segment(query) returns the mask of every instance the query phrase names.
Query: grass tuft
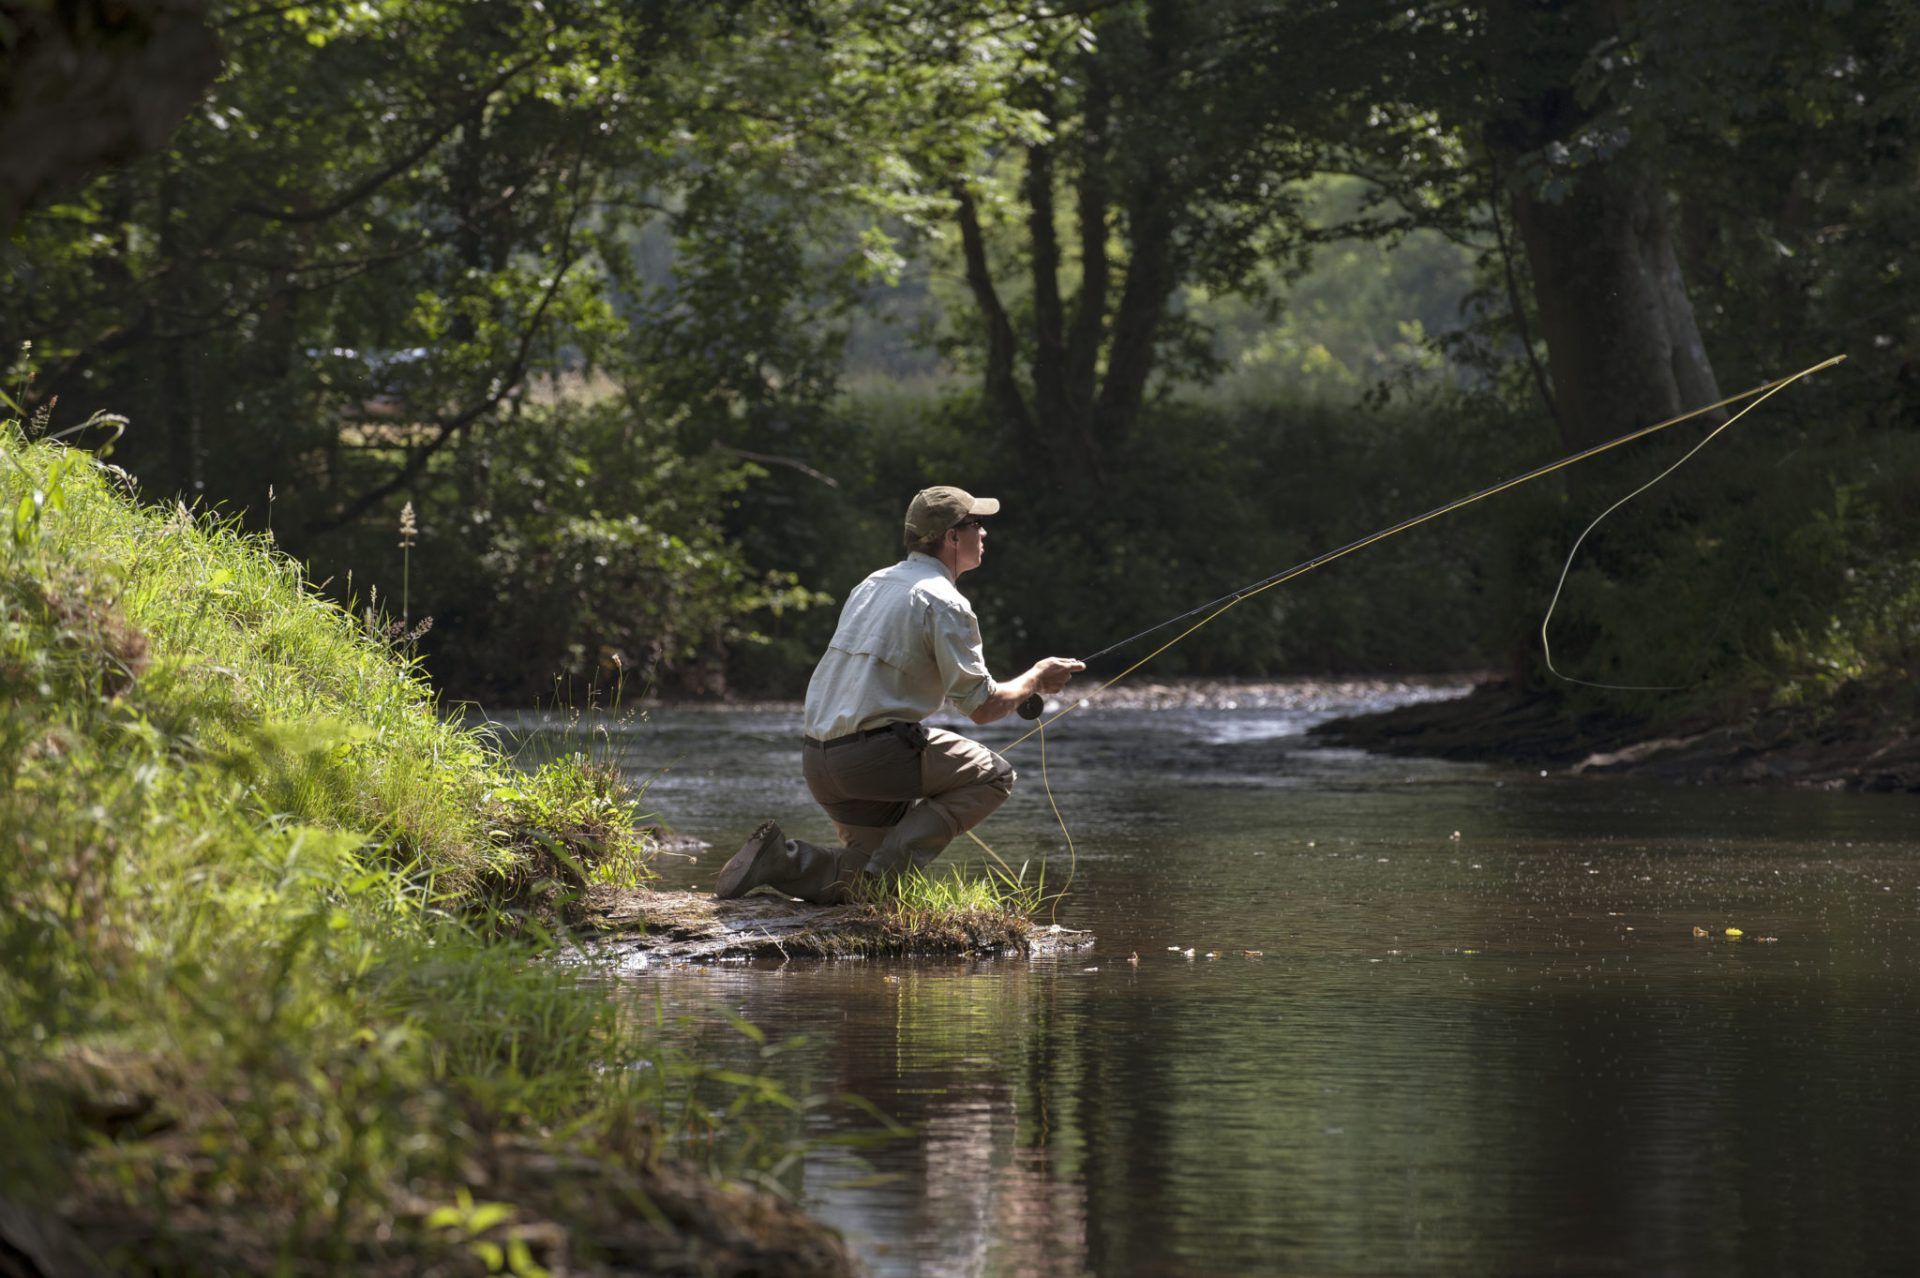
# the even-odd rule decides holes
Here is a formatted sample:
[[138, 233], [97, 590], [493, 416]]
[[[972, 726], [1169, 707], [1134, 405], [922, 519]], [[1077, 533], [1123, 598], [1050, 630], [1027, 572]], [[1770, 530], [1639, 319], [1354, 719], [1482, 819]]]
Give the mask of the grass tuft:
[[963, 951], [1022, 943], [1030, 930], [1030, 920], [1045, 903], [1044, 870], [1032, 872], [1024, 865], [1016, 873], [989, 866], [984, 876], [970, 875], [955, 865], [934, 874], [915, 867], [887, 880], [861, 880], [855, 887], [854, 902], [867, 906], [878, 919], [883, 947], [892, 952]]

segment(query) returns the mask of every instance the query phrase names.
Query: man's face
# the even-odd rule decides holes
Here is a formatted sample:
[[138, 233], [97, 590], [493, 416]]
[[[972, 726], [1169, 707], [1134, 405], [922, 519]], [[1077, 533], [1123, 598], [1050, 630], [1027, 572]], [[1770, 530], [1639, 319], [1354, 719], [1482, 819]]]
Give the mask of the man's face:
[[956, 551], [955, 572], [956, 577], [979, 566], [983, 560], [986, 536], [985, 527], [978, 517], [969, 517], [956, 524], [949, 534]]

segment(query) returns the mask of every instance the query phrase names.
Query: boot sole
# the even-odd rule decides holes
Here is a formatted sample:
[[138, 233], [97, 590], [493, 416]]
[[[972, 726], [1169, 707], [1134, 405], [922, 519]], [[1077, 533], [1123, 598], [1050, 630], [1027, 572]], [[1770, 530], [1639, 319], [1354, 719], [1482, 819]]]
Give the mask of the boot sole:
[[756, 862], [772, 843], [771, 837], [778, 829], [777, 822], [769, 821], [764, 823], [751, 834], [741, 848], [724, 866], [715, 882], [714, 895], [721, 899], [736, 899], [752, 889], [741, 886], [750, 876]]

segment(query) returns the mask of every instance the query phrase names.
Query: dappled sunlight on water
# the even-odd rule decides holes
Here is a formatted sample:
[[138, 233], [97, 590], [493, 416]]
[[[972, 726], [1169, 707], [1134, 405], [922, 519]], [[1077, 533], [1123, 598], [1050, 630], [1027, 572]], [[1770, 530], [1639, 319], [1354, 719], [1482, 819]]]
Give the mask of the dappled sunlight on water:
[[[844, 1230], [876, 1274], [1622, 1273], [1903, 1271], [1920, 1237], [1909, 1202], [1920, 1168], [1920, 1025], [1914, 995], [1920, 939], [1920, 809], [1903, 797], [1666, 788], [1316, 749], [1297, 734], [1317, 716], [1346, 707], [1331, 696], [1310, 707], [1089, 708], [1048, 733], [1048, 777], [1080, 851], [1060, 921], [1098, 934], [1091, 952], [1043, 961], [802, 964], [656, 971], [631, 979], [633, 993], [692, 1013], [677, 1033], [808, 1095], [857, 1094], [915, 1129], [916, 1136], [856, 1149], [820, 1146], [795, 1181], [807, 1206]], [[793, 711], [662, 715], [617, 739], [662, 818], [715, 847], [666, 868], [671, 886], [704, 885], [748, 828], [776, 814], [806, 838], [827, 833], [797, 780]], [[1040, 787], [1037, 741], [1010, 755], [1023, 775], [1015, 796], [980, 832], [1011, 863], [1047, 861], [1050, 883], [1066, 879], [1066, 847]], [[825, 1140], [874, 1130], [869, 1114], [838, 1100], [810, 1111], [806, 1130]], [[768, 1060], [725, 1024], [736, 1013], [788, 1046]]]

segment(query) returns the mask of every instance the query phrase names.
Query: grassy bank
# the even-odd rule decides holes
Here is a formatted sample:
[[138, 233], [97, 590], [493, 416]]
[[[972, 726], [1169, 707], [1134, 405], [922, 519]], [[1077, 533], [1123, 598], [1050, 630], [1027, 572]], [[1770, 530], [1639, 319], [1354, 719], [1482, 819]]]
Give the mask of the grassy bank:
[[[448, 724], [385, 626], [320, 600], [272, 544], [186, 510], [138, 506], [89, 455], [26, 441], [17, 422], [0, 434], [0, 838], [0, 1212], [9, 1244], [46, 1259], [83, 1246], [112, 1267], [134, 1272], [532, 1272], [544, 1267], [739, 1271], [780, 1255], [789, 1272], [838, 1270], [839, 1245], [774, 1201], [721, 1190], [672, 1161], [684, 1135], [740, 1126], [756, 1104], [783, 1115], [797, 1105], [756, 1080], [716, 1076], [660, 1047], [653, 1022], [607, 997], [588, 969], [536, 962], [553, 908], [590, 883], [639, 883], [648, 857], [610, 776], [576, 755], [516, 774], [486, 739]], [[777, 1121], [752, 1146], [778, 1158]]]

